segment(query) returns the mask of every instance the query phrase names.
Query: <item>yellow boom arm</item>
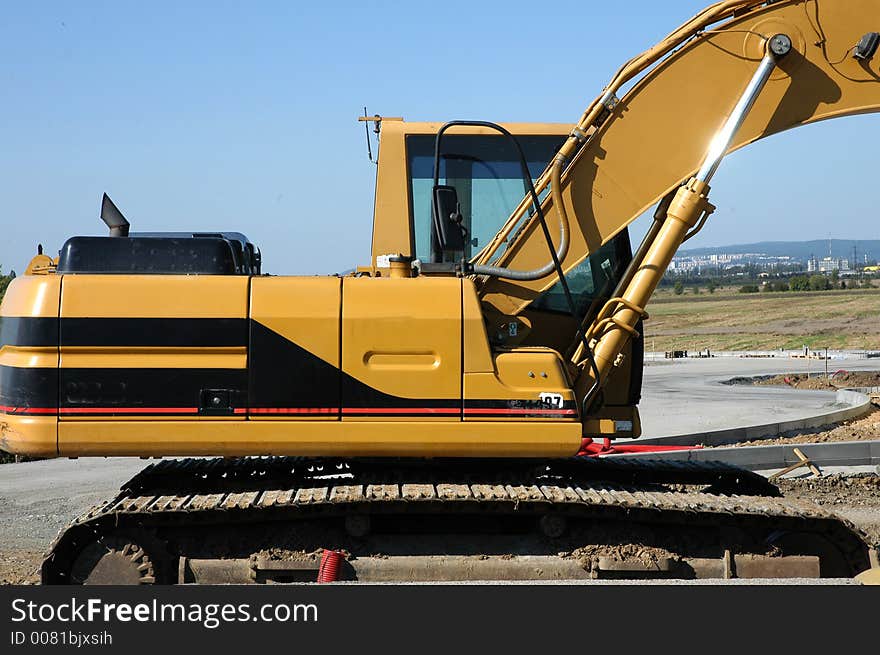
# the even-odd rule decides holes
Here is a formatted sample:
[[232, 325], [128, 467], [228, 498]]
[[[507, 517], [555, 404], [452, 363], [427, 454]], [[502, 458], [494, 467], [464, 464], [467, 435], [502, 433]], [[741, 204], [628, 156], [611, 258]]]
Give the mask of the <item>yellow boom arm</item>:
[[[880, 29], [880, 0], [805, 0], [768, 3], [742, 0], [716, 3], [670, 35], [667, 39], [628, 63], [584, 115], [561, 153], [571, 156], [556, 191], [543, 205], [554, 239], [560, 204], [569, 223], [569, 248], [561, 263], [567, 272], [696, 172], [712, 141], [763, 58], [766, 40], [777, 33], [790, 36], [793, 50], [779, 63], [730, 145], [729, 151], [786, 129], [829, 118], [880, 110], [880, 55], [867, 60], [853, 58], [855, 46], [866, 33]], [[548, 248], [536, 220], [521, 220], [529, 203], [525, 201], [491, 243], [474, 260], [486, 265], [504, 238], [511, 244], [495, 264], [517, 270], [531, 270], [548, 262]], [[558, 280], [552, 273], [538, 280], [512, 283], [500, 278], [485, 278], [481, 285], [481, 298], [505, 315], [516, 315]], [[619, 87], [640, 74], [641, 78], [618, 102], [614, 96]], [[539, 188], [550, 186], [553, 164], [538, 181]]]

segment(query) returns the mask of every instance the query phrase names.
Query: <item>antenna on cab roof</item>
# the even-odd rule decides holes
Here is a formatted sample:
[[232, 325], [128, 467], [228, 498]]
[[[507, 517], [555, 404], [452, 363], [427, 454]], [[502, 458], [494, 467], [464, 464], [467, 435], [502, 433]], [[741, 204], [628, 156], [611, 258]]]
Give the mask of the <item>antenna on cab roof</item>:
[[[371, 162], [378, 164], [378, 160], [373, 159], [371, 147], [371, 140], [367, 123], [371, 122], [374, 123], [373, 131], [376, 135], [377, 141], [381, 130], [381, 123], [383, 120], [402, 121], [403, 117], [384, 117], [378, 114], [374, 114], [373, 116], [368, 116], [366, 106], [364, 106], [364, 116], [358, 117], [358, 122], [365, 122], [365, 131], [368, 153], [368, 157]], [[378, 142], [377, 144], [377, 153], [378, 151]]]

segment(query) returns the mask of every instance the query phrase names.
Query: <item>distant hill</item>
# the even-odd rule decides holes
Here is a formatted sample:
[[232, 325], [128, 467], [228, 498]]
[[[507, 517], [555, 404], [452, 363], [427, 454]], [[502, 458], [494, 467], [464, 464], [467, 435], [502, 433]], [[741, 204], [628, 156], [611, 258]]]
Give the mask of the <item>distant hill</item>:
[[[812, 255], [821, 258], [829, 255], [829, 240], [797, 241], [767, 241], [754, 243], [687, 249], [680, 250], [677, 254], [681, 256], [697, 256], [713, 254], [730, 254], [761, 253], [771, 256], [789, 256], [804, 260]], [[853, 246], [856, 246], [858, 261], [862, 261], [866, 253], [869, 259], [880, 260], [880, 240], [861, 240], [831, 239], [831, 256], [835, 258], [845, 258], [851, 261], [853, 254]]]

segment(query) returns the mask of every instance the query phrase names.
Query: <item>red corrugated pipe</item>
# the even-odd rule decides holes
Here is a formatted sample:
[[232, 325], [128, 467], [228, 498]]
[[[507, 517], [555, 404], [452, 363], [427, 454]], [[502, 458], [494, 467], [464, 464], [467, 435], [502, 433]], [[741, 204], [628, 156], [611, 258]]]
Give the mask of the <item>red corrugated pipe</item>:
[[328, 583], [338, 581], [340, 567], [343, 560], [343, 553], [334, 550], [324, 549], [319, 567], [317, 579], [317, 583]]

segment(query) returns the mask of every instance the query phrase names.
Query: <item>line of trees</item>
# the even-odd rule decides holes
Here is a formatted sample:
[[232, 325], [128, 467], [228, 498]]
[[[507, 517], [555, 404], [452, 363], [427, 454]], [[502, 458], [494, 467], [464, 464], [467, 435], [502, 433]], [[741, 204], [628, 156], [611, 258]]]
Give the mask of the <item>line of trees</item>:
[[[0, 300], [1, 302], [10, 283], [15, 277], [15, 273], [12, 272], [8, 275], [4, 275], [2, 271], [2, 266], [0, 266]], [[0, 464], [5, 464], [17, 461], [16, 456], [8, 453], [0, 449]]]
[[2, 270], [2, 266], [0, 266], [0, 301], [5, 294], [7, 288], [12, 280], [15, 276], [14, 272], [9, 275], [3, 275]]
[[[681, 295], [684, 293], [685, 287], [682, 280], [677, 280], [673, 286], [673, 291], [675, 295]], [[720, 285], [715, 280], [709, 280], [705, 285], [707, 291], [712, 295]], [[701, 293], [700, 285], [696, 284], [692, 288], [694, 296]]]
[[766, 281], [760, 287], [756, 284], [747, 284], [740, 287], [739, 293], [776, 292], [784, 292], [825, 291], [837, 289], [858, 288], [874, 288], [870, 280], [852, 280], [846, 281], [840, 280], [836, 274], [830, 277], [820, 274], [808, 276], [795, 276], [785, 281]]
[[794, 276], [789, 279], [789, 288], [793, 291], [816, 291], [829, 290], [840, 285], [838, 271], [834, 271], [830, 277], [819, 274], [815, 274], [811, 276]]

